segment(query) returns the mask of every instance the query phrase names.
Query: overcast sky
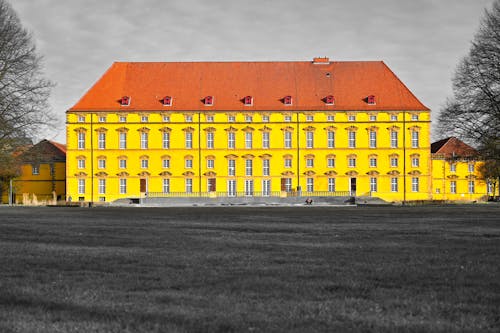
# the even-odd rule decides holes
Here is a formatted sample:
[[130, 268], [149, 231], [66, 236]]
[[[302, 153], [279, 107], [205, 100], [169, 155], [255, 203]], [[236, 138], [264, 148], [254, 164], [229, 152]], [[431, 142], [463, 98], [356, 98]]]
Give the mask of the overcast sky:
[[[422, 102], [432, 110], [434, 120], [447, 97], [451, 96], [451, 79], [459, 59], [466, 55], [485, 9], [491, 7], [492, 0], [231, 0], [6, 0], [11, 3], [25, 27], [33, 33], [39, 53], [44, 56], [45, 75], [56, 84], [49, 103], [60, 119], [59, 127], [43, 137], [62, 142], [66, 140], [64, 124], [65, 111], [75, 104], [80, 98], [114, 61], [308, 61], [317, 56], [326, 56], [333, 60], [383, 60]], [[433, 139], [439, 139], [439, 133], [433, 133]]]

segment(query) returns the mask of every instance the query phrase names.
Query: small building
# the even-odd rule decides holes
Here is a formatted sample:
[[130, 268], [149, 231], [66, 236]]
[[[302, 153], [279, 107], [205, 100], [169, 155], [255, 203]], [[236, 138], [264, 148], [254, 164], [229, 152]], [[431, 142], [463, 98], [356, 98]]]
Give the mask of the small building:
[[[62, 144], [48, 140], [43, 140], [38, 143], [28, 148], [18, 155], [17, 158], [19, 165], [19, 176], [12, 180], [12, 185], [13, 203], [18, 203], [31, 204], [51, 202], [55, 199], [60, 200], [65, 200], [66, 190], [66, 146]], [[2, 202], [9, 203], [8, 192], [4, 192], [2, 198]]]
[[432, 173], [433, 195], [433, 200], [460, 201], [473, 201], [485, 199], [488, 194], [488, 190], [487, 182], [482, 177], [479, 171], [479, 168], [483, 162], [477, 150], [458, 139], [454, 137], [450, 137], [431, 144]]

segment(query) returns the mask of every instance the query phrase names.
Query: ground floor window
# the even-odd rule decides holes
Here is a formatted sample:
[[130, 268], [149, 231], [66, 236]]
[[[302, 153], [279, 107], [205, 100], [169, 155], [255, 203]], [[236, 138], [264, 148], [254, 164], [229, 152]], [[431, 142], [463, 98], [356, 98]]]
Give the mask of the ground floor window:
[[163, 193], [170, 193], [170, 179], [163, 179]]
[[475, 182], [473, 181], [469, 181], [468, 184], [468, 189], [470, 194], [476, 193], [475, 192]]
[[281, 191], [290, 192], [292, 191], [292, 178], [282, 178], [281, 181]]
[[126, 194], [127, 192], [127, 179], [120, 179], [119, 186], [119, 190], [120, 194]]
[[450, 181], [450, 193], [455, 194], [457, 193], [457, 186], [456, 181]]
[[98, 190], [99, 194], [105, 194], [106, 192], [106, 179], [99, 179], [98, 182]]
[[306, 188], [307, 192], [314, 192], [314, 178], [307, 178], [306, 181]]
[[335, 192], [335, 178], [328, 178], [328, 191], [331, 192]]
[[419, 192], [419, 178], [417, 177], [412, 177], [412, 192]]
[[185, 181], [185, 192], [188, 193], [192, 193], [193, 190], [192, 185], [193, 187], [192, 179], [190, 178], [186, 178]]
[[253, 180], [245, 180], [245, 186], [244, 190], [245, 192], [245, 196], [253, 196], [254, 192], [254, 184]]
[[271, 192], [271, 180], [263, 180], [262, 183], [262, 195], [265, 196], [270, 196]]
[[370, 180], [370, 191], [373, 192], [377, 192], [377, 178], [375, 177], [371, 177]]
[[393, 177], [392, 179], [391, 177], [391, 192], [398, 192], [398, 179], [397, 177]]
[[85, 179], [78, 179], [78, 193], [81, 194], [85, 194]]
[[228, 196], [232, 197], [236, 196], [236, 180], [228, 180], [227, 183], [227, 192]]

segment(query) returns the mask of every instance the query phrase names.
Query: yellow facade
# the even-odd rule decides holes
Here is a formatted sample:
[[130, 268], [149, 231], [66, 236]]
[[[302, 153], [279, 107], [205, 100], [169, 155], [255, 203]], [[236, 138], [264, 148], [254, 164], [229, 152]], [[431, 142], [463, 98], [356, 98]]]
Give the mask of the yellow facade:
[[469, 201], [486, 200], [488, 195], [493, 195], [492, 188], [489, 188], [487, 183], [481, 176], [478, 170], [483, 162], [472, 159], [466, 159], [460, 158], [452, 159], [446, 158], [441, 155], [432, 155], [432, 162], [433, 186], [433, 200], [456, 201]]
[[193, 112], [160, 110], [147, 112], [122, 109], [115, 112], [99, 112], [67, 111], [67, 199], [77, 201], [109, 202], [124, 198], [139, 198], [146, 195], [197, 196], [268, 196], [317, 195], [337, 195], [376, 196], [388, 201], [427, 200], [432, 198], [430, 146], [430, 115], [428, 111], [334, 111], [278, 111]]

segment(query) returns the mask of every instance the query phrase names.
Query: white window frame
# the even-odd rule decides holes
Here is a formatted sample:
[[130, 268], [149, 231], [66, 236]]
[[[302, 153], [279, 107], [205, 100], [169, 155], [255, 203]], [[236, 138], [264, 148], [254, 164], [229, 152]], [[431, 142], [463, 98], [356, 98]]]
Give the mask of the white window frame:
[[229, 159], [228, 162], [228, 176], [235, 176], [236, 174], [236, 160], [232, 159]]
[[314, 178], [308, 177], [310, 178], [306, 178], [306, 191], [309, 192], [314, 192]]
[[372, 148], [376, 148], [377, 146], [377, 132], [373, 130], [370, 130], [369, 133], [369, 147]]
[[284, 148], [290, 149], [291, 147], [292, 149], [292, 132], [290, 131], [285, 131], [284, 134]]
[[127, 133], [125, 132], [120, 132], [119, 135], [119, 149], [126, 149], [127, 147]]
[[398, 182], [398, 178], [396, 177], [391, 177], [391, 192], [398, 192], [399, 185]]
[[166, 131], [164, 131], [162, 137], [162, 145], [163, 149], [169, 149], [170, 147], [170, 133]]
[[263, 166], [262, 172], [263, 176], [270, 176], [270, 161], [269, 159], [265, 159], [263, 160], [262, 161], [262, 168]]
[[185, 193], [193, 193], [193, 179], [191, 178], [186, 178], [185, 181]]
[[336, 182], [336, 178], [328, 178], [328, 192], [335, 192]]
[[191, 132], [185, 132], [185, 148], [188, 149], [192, 149], [193, 147], [193, 133]]
[[245, 148], [248, 149], [252, 149], [253, 147], [253, 133], [249, 131], [245, 132]]
[[106, 179], [98, 179], [98, 194], [106, 194]]
[[148, 149], [149, 142], [148, 141], [149, 137], [147, 132], [141, 132], [141, 137], [140, 135], [141, 141], [140, 140], [141, 149]]
[[348, 147], [351, 148], [356, 148], [356, 131], [348, 131]]
[[314, 132], [312, 131], [306, 131], [306, 148], [314, 148]]
[[245, 162], [245, 176], [252, 176], [253, 174], [253, 160], [251, 159], [246, 159]]
[[419, 177], [412, 177], [412, 192], [419, 192]]
[[85, 179], [78, 179], [78, 194], [85, 194], [85, 186], [86, 184]]
[[390, 136], [391, 148], [397, 148], [398, 146], [398, 131], [392, 130], [391, 129]]
[[119, 193], [122, 194], [126, 194], [127, 192], [127, 179], [125, 178], [121, 178], [119, 181]]
[[78, 149], [85, 149], [86, 133], [84, 132], [78, 132]]
[[126, 169], [127, 167], [127, 160], [125, 159], [119, 159], [119, 168], [122, 169]]
[[162, 187], [163, 193], [170, 193], [170, 179], [168, 178], [163, 178], [162, 185]]
[[328, 131], [327, 134], [327, 147], [330, 148], [335, 148], [335, 132], [333, 131]]
[[235, 132], [228, 132], [228, 149], [234, 149], [235, 147]]
[[266, 132], [262, 132], [262, 148], [268, 149], [269, 147], [270, 149], [270, 132], [264, 131]]
[[206, 143], [207, 149], [213, 149], [214, 147], [214, 132], [207, 132], [206, 135]]

